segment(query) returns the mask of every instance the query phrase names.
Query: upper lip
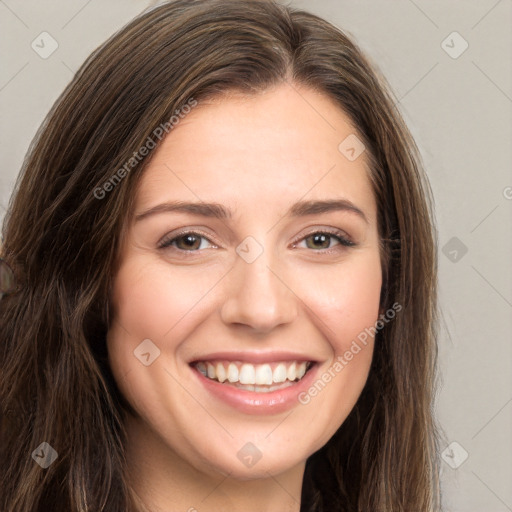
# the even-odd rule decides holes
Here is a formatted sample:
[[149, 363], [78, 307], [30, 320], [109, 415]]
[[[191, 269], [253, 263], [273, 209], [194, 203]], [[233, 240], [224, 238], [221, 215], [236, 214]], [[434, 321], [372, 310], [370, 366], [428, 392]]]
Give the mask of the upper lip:
[[304, 361], [309, 362], [317, 362], [315, 358], [309, 355], [283, 351], [252, 352], [245, 350], [247, 351], [227, 351], [211, 353], [195, 357], [189, 361], [189, 364], [193, 364], [203, 360], [202, 362], [223, 360], [232, 361], [239, 361], [247, 363], [258, 364], [289, 361], [296, 361], [300, 362]]

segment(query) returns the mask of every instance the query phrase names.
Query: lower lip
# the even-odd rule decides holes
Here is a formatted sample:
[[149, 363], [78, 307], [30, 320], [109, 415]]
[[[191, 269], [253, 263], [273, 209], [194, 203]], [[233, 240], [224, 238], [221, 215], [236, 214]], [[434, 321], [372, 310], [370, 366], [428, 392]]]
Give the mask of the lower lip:
[[240, 389], [208, 378], [194, 368], [190, 368], [207, 391], [232, 407], [237, 409], [243, 413], [263, 415], [268, 414], [277, 414], [290, 409], [294, 406], [300, 405], [298, 396], [309, 388], [318, 369], [318, 364], [314, 364], [301, 380], [283, 389], [270, 392], [257, 392]]

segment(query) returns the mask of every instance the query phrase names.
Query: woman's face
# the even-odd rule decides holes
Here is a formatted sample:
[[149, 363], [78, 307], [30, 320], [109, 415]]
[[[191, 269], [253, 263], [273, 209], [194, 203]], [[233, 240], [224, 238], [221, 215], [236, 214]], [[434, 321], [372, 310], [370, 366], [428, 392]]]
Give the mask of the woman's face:
[[329, 98], [305, 87], [282, 85], [263, 94], [249, 97], [236, 95], [198, 105], [174, 127], [155, 154], [143, 176], [136, 198], [134, 215], [122, 247], [121, 262], [112, 290], [113, 320], [108, 336], [109, 360], [119, 388], [138, 415], [131, 420], [146, 456], [188, 465], [202, 472], [228, 474], [239, 479], [262, 478], [299, 467], [335, 433], [355, 404], [366, 381], [372, 357], [374, 339], [364, 331], [378, 321], [381, 278], [376, 207], [366, 167], [366, 156], [347, 117]]

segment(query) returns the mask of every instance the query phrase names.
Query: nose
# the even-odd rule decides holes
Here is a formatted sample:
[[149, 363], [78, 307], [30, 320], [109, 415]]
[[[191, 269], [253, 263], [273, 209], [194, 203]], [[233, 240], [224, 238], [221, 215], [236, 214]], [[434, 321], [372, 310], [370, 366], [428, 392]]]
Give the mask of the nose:
[[254, 262], [248, 263], [238, 256], [233, 268], [229, 274], [229, 280], [227, 297], [221, 308], [221, 318], [225, 324], [239, 324], [247, 326], [258, 333], [268, 333], [278, 326], [292, 322], [297, 315], [298, 307], [298, 298], [293, 291], [292, 285], [276, 264], [267, 257], [267, 251], [264, 251]]

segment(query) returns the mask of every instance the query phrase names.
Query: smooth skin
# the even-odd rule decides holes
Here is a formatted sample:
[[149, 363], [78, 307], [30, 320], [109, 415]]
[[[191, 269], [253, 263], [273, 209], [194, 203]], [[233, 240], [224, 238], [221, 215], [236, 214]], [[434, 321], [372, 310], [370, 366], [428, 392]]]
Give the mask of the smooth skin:
[[[356, 131], [343, 111], [326, 96], [307, 87], [285, 83], [258, 95], [234, 94], [199, 104], [171, 131], [154, 155], [142, 178], [121, 249], [121, 261], [111, 295], [114, 317], [107, 339], [110, 365], [120, 390], [138, 414], [126, 418], [131, 485], [149, 511], [298, 512], [306, 458], [327, 443], [355, 405], [367, 379], [373, 352], [373, 339], [306, 405], [298, 401], [287, 411], [276, 414], [247, 414], [214, 397], [200, 384], [188, 362], [218, 350], [254, 354], [278, 351], [306, 354], [318, 361], [317, 379], [327, 372], [363, 330], [375, 324], [379, 317], [379, 301], [382, 282], [376, 206], [364, 154], [350, 162], [338, 149], [340, 142]], [[233, 217], [220, 219], [187, 212], [166, 211], [136, 220], [136, 216], [157, 205], [172, 201], [220, 203]], [[364, 216], [347, 209], [299, 216], [286, 215], [295, 202], [333, 199], [349, 200]], [[147, 338], [161, 351], [158, 357], [146, 367], [133, 352]], [[250, 264], [235, 251], [250, 236], [264, 249]], [[236, 454], [250, 441], [263, 455], [251, 468], [242, 463]], [[319, 241], [314, 234], [338, 231], [355, 246], [342, 245], [334, 233]], [[200, 231], [188, 246], [183, 232]], [[159, 248], [160, 242], [172, 240], [168, 248]]]

